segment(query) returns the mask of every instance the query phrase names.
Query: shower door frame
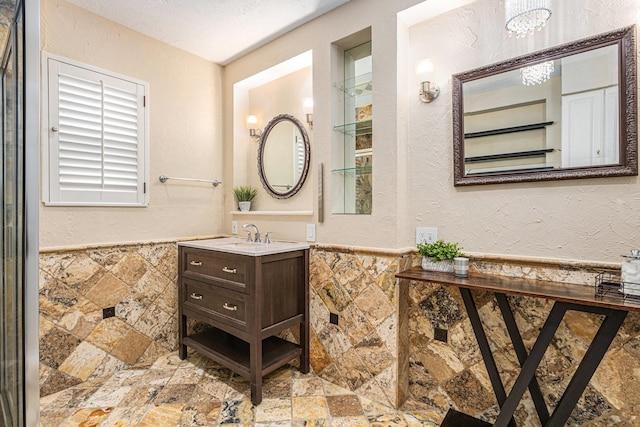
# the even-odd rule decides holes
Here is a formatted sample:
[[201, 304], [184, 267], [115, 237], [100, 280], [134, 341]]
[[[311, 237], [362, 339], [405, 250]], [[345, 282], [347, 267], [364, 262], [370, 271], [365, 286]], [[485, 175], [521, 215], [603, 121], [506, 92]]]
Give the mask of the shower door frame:
[[[5, 260], [15, 257], [18, 261], [12, 263], [15, 281], [15, 291], [8, 290], [9, 286], [3, 287], [2, 311], [6, 310], [3, 292], [15, 292], [16, 298], [12, 297], [15, 313], [15, 345], [19, 351], [11, 351], [16, 357], [5, 360], [0, 368], [9, 370], [8, 363], [16, 363], [15, 385], [10, 384], [5, 402], [13, 401], [10, 420], [6, 421], [4, 412], [0, 414], [0, 422], [19, 427], [39, 427], [39, 391], [38, 270], [39, 254], [38, 233], [39, 209], [40, 107], [40, 68], [39, 61], [40, 39], [40, 0], [17, 0], [8, 41], [3, 55], [2, 66], [12, 61], [14, 99], [10, 108], [15, 109], [11, 125], [3, 128], [3, 154], [9, 151], [5, 144], [11, 138], [16, 147], [9, 147], [12, 157], [13, 167], [5, 170], [6, 163], [3, 158], [2, 176], [3, 198], [3, 225], [7, 220], [14, 226], [11, 232], [3, 229], [3, 277]], [[7, 91], [5, 75], [3, 71], [2, 88], [3, 92], [2, 113], [3, 123], [8, 118], [6, 96]], [[12, 169], [17, 172], [12, 172], [15, 188], [7, 187], [4, 179]], [[18, 215], [7, 215], [4, 209], [5, 204], [13, 204]], [[2, 383], [11, 383], [10, 375], [2, 371]], [[4, 198], [6, 194], [12, 193], [13, 197]], [[0, 349], [4, 353], [9, 347]]]

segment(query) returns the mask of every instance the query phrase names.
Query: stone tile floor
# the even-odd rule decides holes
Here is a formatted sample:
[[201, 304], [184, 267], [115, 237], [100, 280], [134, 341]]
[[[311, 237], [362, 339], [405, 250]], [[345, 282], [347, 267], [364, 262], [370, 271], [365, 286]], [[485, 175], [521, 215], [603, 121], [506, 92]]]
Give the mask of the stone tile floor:
[[175, 352], [160, 359], [148, 369], [131, 369], [117, 372], [109, 378], [88, 382], [41, 398], [41, 427], [134, 427], [185, 427], [189, 426], [262, 427], [297, 427], [404, 426], [439, 426], [438, 413], [399, 411], [376, 403], [330, 383], [313, 374], [302, 374], [295, 368], [288, 365], [267, 376], [263, 385], [263, 401], [258, 407], [251, 404], [249, 382], [212, 361], [192, 352], [187, 361], [180, 360]]

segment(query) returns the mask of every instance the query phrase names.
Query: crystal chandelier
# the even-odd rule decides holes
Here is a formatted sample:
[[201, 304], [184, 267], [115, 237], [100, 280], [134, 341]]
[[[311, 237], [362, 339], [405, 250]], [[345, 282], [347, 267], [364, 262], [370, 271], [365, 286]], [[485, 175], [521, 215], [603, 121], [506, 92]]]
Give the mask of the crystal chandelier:
[[506, 28], [511, 36], [514, 32], [517, 37], [525, 37], [527, 33], [532, 34], [535, 29], [540, 30], [545, 24], [551, 15], [551, 0], [505, 0]]
[[520, 70], [523, 84], [528, 86], [541, 84], [549, 79], [554, 70], [554, 61], [547, 61], [542, 63], [541, 63], [530, 66], [525, 67]]

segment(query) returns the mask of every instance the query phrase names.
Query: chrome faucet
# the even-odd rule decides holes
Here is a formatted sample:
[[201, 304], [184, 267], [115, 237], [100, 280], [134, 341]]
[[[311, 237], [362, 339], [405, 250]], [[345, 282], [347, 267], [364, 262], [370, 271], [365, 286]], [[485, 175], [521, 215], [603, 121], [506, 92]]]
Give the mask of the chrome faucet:
[[260, 243], [260, 234], [258, 228], [253, 224], [248, 223], [243, 225], [243, 228], [252, 227], [254, 228], [255, 233], [253, 241], [251, 238], [251, 233], [252, 232], [248, 231], [247, 240], [249, 242], [254, 241], [252, 242]]

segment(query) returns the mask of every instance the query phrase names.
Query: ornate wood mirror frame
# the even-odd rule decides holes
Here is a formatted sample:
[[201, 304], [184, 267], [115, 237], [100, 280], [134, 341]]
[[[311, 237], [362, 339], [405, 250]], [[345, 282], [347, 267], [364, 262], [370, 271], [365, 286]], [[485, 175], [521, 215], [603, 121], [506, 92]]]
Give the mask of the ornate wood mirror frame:
[[[452, 76], [453, 92], [453, 137], [454, 159], [454, 185], [459, 186], [485, 184], [604, 177], [638, 175], [637, 140], [637, 90], [635, 25], [607, 33], [580, 40], [461, 73]], [[477, 84], [477, 80], [490, 77], [495, 80], [502, 74], [547, 61], [555, 61], [570, 56], [608, 47], [617, 47], [617, 108], [618, 152], [614, 154], [615, 161], [603, 164], [590, 164], [583, 166], [541, 166], [512, 168], [504, 167], [469, 170], [470, 163], [486, 161], [483, 156], [465, 155], [465, 141], [468, 145], [473, 138], [484, 137], [487, 133], [465, 131], [465, 107], [464, 88]], [[544, 159], [544, 152], [563, 150], [562, 149], [526, 150], [489, 156], [491, 161], [501, 159], [497, 156], [508, 156], [512, 158], [539, 151], [537, 155]], [[508, 147], [512, 137], [506, 134], [513, 130], [509, 126], [489, 132], [505, 131], [501, 137]], [[538, 127], [538, 132], [546, 132], [539, 138], [547, 143], [546, 129]], [[549, 126], [554, 123], [543, 119], [539, 125]], [[565, 67], [565, 62], [557, 61], [561, 68]], [[487, 128], [499, 127], [489, 122]], [[497, 91], [490, 96], [497, 96]], [[516, 126], [522, 128], [527, 126]]]

